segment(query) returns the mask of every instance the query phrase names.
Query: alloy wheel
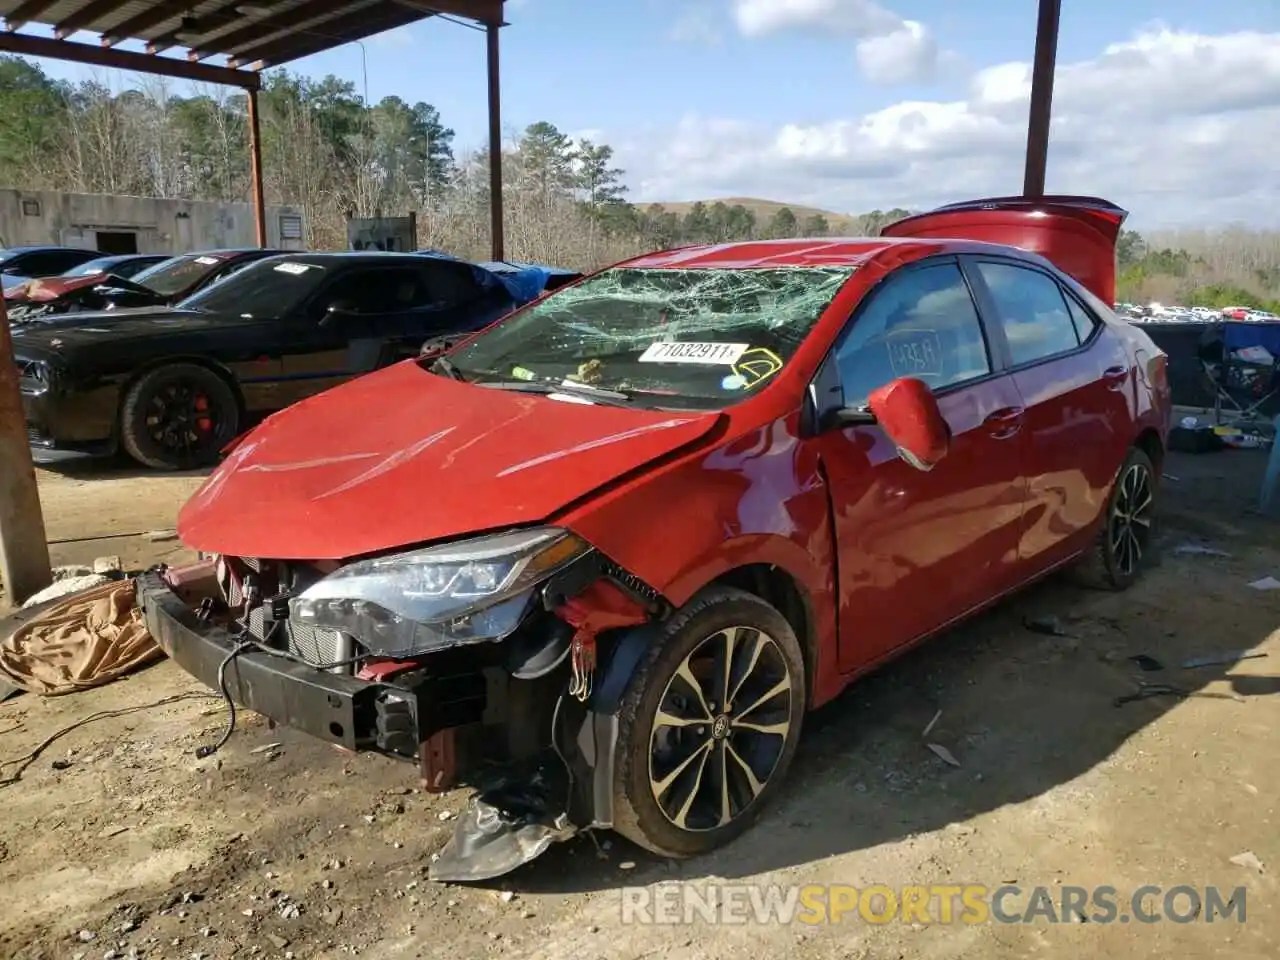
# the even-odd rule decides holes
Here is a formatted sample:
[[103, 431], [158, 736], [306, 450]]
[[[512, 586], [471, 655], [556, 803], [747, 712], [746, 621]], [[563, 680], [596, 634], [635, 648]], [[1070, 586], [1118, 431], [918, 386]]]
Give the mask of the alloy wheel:
[[708, 636], [693, 648], [668, 682], [653, 720], [649, 756], [649, 782], [654, 801], [668, 821], [681, 830], [700, 832], [719, 829], [741, 816], [758, 799], [778, 764], [793, 728], [792, 676], [786, 657], [776, 639], [757, 629], [735, 625]]
[[146, 429], [151, 438], [158, 446], [171, 455], [190, 456], [218, 443], [219, 429], [225, 412], [217, 409], [217, 404], [205, 393], [194, 385], [183, 381], [173, 381], [162, 386], [151, 398], [146, 409]]
[[1135, 573], [1150, 545], [1154, 499], [1152, 476], [1143, 463], [1132, 463], [1126, 469], [1119, 482], [1108, 523], [1108, 547], [1116, 569], [1127, 578]]

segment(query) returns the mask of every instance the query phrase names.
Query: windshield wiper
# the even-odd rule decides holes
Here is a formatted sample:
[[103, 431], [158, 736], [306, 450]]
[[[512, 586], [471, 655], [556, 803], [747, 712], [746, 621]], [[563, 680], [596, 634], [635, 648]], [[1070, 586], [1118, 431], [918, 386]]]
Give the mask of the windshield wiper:
[[452, 379], [462, 382], [467, 382], [466, 378], [446, 356], [442, 355], [434, 359], [429, 368], [430, 371], [442, 374]]
[[516, 392], [536, 393], [541, 395], [568, 394], [605, 405], [616, 406], [627, 406], [633, 403], [633, 397], [627, 393], [568, 382], [556, 383], [517, 380], [481, 382], [481, 386]]

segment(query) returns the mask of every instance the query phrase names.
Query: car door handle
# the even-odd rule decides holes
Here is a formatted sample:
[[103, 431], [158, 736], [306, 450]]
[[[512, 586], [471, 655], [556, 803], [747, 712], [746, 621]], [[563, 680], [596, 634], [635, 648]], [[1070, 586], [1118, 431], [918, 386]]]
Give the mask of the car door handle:
[[1021, 407], [1008, 407], [995, 410], [985, 418], [984, 424], [988, 429], [991, 436], [996, 439], [1007, 439], [1017, 434], [1021, 429], [1025, 416], [1025, 409]]
[[1122, 365], [1118, 365], [1107, 368], [1102, 374], [1102, 380], [1109, 386], [1113, 388], [1120, 386], [1128, 379], [1129, 373], [1129, 367]]

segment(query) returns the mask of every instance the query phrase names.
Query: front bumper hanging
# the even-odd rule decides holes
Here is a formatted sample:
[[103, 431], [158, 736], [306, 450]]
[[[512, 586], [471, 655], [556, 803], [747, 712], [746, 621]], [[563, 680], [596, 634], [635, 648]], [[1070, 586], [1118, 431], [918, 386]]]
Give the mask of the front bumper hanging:
[[147, 628], [166, 654], [191, 675], [214, 689], [223, 689], [234, 702], [281, 724], [350, 750], [372, 750], [408, 759], [419, 758], [419, 746], [438, 731], [476, 721], [484, 709], [485, 696], [483, 677], [414, 670], [398, 682], [386, 682], [333, 673], [250, 646], [241, 649], [241, 639], [220, 625], [204, 622], [157, 573], [148, 572], [138, 578], [137, 597]]

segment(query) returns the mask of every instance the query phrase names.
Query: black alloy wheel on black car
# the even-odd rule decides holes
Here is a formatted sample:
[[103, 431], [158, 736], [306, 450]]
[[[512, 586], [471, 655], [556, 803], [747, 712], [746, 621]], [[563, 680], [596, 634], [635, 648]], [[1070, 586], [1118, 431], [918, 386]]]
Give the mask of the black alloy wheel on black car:
[[208, 368], [193, 363], [176, 363], [159, 367], [146, 373], [129, 387], [122, 405], [120, 419], [121, 442], [128, 454], [143, 465], [162, 470], [196, 469], [216, 462], [221, 450], [239, 433], [240, 407], [235, 391], [224, 378]]
[[719, 587], [696, 596], [666, 623], [663, 640], [656, 643], [631, 680], [620, 709], [614, 792], [614, 830], [641, 846], [664, 856], [691, 856], [720, 847], [747, 829], [781, 785], [797, 748], [806, 706], [805, 668], [800, 645], [790, 624], [775, 608], [750, 592]]

